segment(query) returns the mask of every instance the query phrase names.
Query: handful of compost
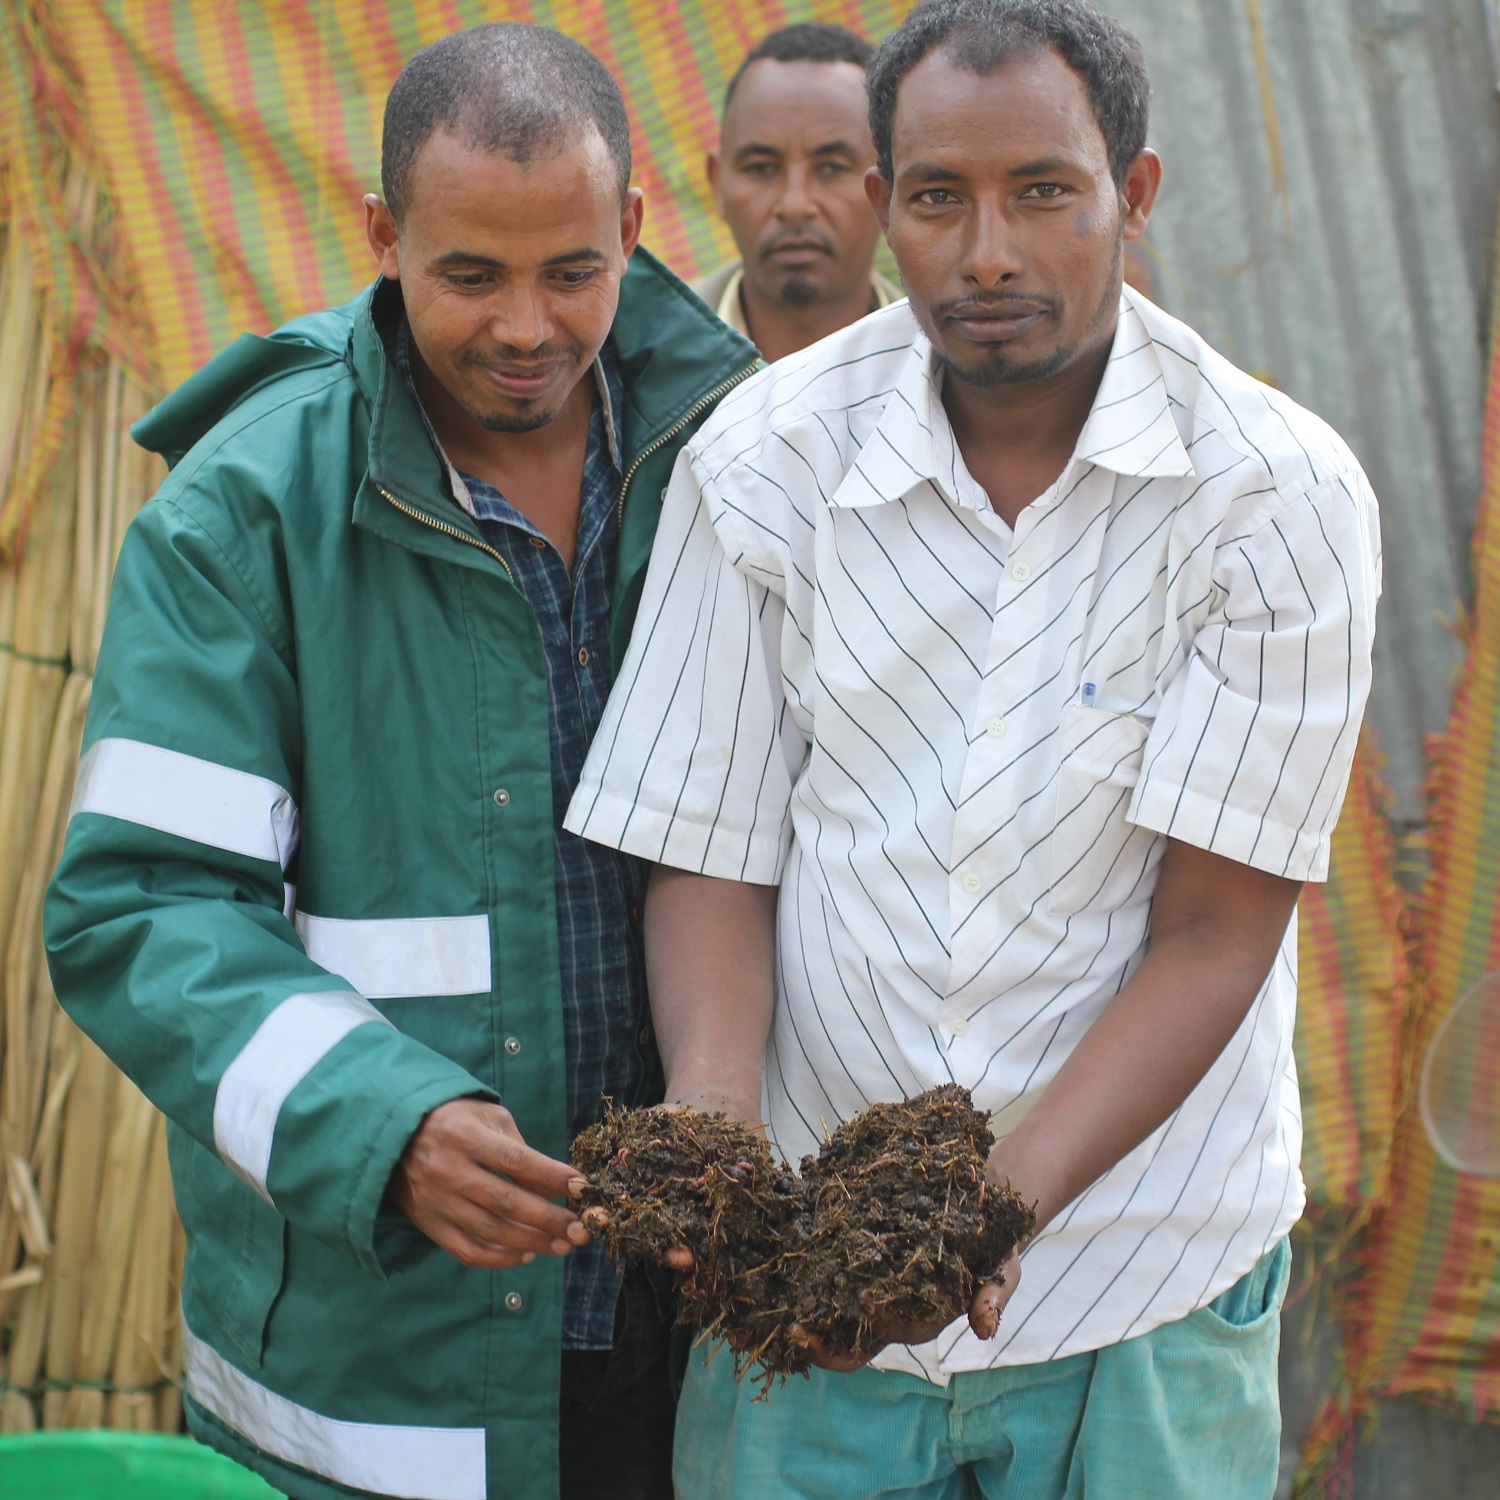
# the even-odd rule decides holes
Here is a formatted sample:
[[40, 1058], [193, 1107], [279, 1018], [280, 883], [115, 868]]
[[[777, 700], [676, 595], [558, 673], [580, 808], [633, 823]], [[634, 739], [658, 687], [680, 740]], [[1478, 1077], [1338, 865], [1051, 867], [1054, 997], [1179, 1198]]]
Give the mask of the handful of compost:
[[760, 1134], [724, 1117], [687, 1110], [614, 1111], [575, 1142], [571, 1161], [588, 1179], [582, 1218], [616, 1260], [661, 1260], [670, 1249], [685, 1246], [693, 1252], [693, 1270], [683, 1278], [680, 1322], [726, 1340], [734, 1353], [737, 1375], [758, 1364], [766, 1379], [806, 1372], [811, 1362], [804, 1336], [814, 1336], [826, 1355], [864, 1359], [886, 1343], [925, 1337], [964, 1313], [977, 1290], [1034, 1227], [1034, 1213], [1010, 1188], [985, 1181], [984, 1167], [994, 1136], [964, 1088], [947, 1085], [897, 1104], [878, 1104], [837, 1129], [815, 1157], [803, 1158], [800, 1179], [776, 1159]]

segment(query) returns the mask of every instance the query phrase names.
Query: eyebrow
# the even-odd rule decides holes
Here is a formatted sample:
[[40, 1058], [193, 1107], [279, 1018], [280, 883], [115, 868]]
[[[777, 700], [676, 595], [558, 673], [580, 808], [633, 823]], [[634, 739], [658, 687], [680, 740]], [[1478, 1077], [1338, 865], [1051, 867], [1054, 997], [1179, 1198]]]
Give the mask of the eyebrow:
[[[505, 262], [480, 253], [459, 249], [447, 252], [435, 258], [430, 264], [432, 270], [458, 266], [469, 266], [488, 269], [506, 270]], [[600, 249], [589, 247], [582, 247], [550, 257], [542, 263], [546, 267], [582, 263], [605, 264], [609, 257]]]
[[[1027, 162], [1010, 169], [1006, 175], [1016, 179], [1044, 176], [1061, 171], [1076, 170], [1077, 162], [1064, 156], [1052, 156]], [[902, 168], [898, 175], [902, 178], [931, 182], [957, 181], [962, 175], [956, 170], [933, 163], [919, 161]]]
[[[809, 154], [816, 156], [838, 154], [853, 156], [857, 153], [857, 147], [850, 142], [840, 138], [817, 145]], [[761, 154], [778, 156], [782, 154], [781, 149], [765, 143], [755, 142], [748, 142], [739, 147], [733, 155], [736, 161], [751, 155]]]
[[1012, 169], [1008, 175], [1015, 177], [1027, 177], [1047, 174], [1076, 167], [1077, 163], [1067, 157], [1055, 155], [1025, 163]]
[[934, 163], [918, 161], [902, 168], [898, 175], [904, 179], [916, 179], [926, 181], [948, 181], [957, 180], [960, 175], [957, 171]]

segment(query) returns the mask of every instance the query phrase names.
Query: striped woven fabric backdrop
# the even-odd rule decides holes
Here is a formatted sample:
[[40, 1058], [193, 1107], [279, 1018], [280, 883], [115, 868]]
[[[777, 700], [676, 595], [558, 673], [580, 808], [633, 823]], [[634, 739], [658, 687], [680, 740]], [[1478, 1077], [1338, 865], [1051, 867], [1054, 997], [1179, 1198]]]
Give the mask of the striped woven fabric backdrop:
[[[60, 380], [82, 360], [131, 340], [130, 359], [166, 390], [245, 328], [261, 332], [300, 312], [344, 300], [373, 273], [361, 226], [360, 194], [378, 188], [378, 134], [384, 97], [405, 58], [438, 35], [483, 19], [530, 19], [557, 25], [594, 49], [621, 80], [632, 117], [639, 183], [647, 190], [647, 244], [686, 276], [710, 267], [733, 248], [710, 210], [702, 166], [727, 76], [761, 34], [792, 19], [837, 20], [878, 39], [908, 7], [909, 0], [571, 0], [527, 5], [461, 0], [32, 0], [0, 7], [11, 107], [0, 119], [10, 161], [7, 210], [25, 218], [53, 293], [52, 337]], [[1457, 1179], [1435, 1164], [1409, 1108], [1413, 1033], [1432, 1026], [1436, 1006], [1500, 959], [1494, 893], [1500, 881], [1500, 761], [1496, 761], [1500, 647], [1500, 382], [1491, 384], [1489, 490], [1470, 661], [1441, 763], [1436, 886], [1423, 912], [1405, 913], [1371, 756], [1363, 756], [1336, 839], [1333, 879], [1303, 897], [1298, 1058], [1303, 1080], [1307, 1171], [1314, 1214], [1351, 1227], [1374, 1212], [1353, 1381], [1447, 1395], [1479, 1411], [1500, 1409], [1495, 1371], [1497, 1190]], [[74, 165], [100, 171], [124, 246], [111, 278], [73, 256], [60, 211], [65, 163], [48, 146], [49, 136], [67, 135]], [[1427, 934], [1417, 953], [1433, 971], [1431, 1006], [1409, 971], [1401, 925], [1411, 917]], [[0, 550], [19, 528], [30, 495], [0, 496]]]
[[[834, 20], [878, 39], [909, 7], [900, 0], [850, 0], [812, 5], [763, 0], [505, 5], [473, 0], [276, 0], [256, 6], [227, 6], [216, 0], [61, 0], [71, 51], [83, 75], [92, 136], [104, 156], [152, 326], [154, 359], [164, 385], [174, 384], [245, 327], [261, 332], [298, 313], [347, 298], [374, 272], [363, 236], [360, 195], [379, 188], [378, 141], [383, 100], [405, 57], [450, 29], [484, 19], [530, 19], [556, 25], [593, 48], [621, 80], [632, 119], [638, 180], [647, 194], [646, 243], [684, 275], [699, 274], [734, 250], [709, 203], [703, 168], [725, 82], [747, 49], [766, 32], [793, 19]], [[1338, 1212], [1360, 1211], [1371, 1199], [1389, 1144], [1395, 1104], [1394, 1065], [1404, 969], [1392, 919], [1399, 903], [1371, 783], [1359, 776], [1339, 835], [1341, 857], [1331, 885], [1310, 895], [1303, 914], [1307, 1012], [1300, 1059], [1311, 1086], [1307, 1166], [1314, 1203]]]
[[160, 378], [170, 387], [243, 329], [264, 331], [301, 312], [345, 300], [374, 274], [362, 227], [361, 194], [379, 190], [378, 143], [384, 98], [407, 56], [448, 31], [484, 20], [530, 20], [555, 25], [592, 48], [622, 83], [633, 126], [637, 182], [647, 194], [646, 244], [682, 274], [698, 274], [732, 251], [732, 244], [709, 208], [702, 155], [714, 141], [723, 84], [755, 39], [782, 23], [813, 18], [840, 22], [876, 38], [910, 8], [897, 0], [836, 0], [832, 3], [624, 0], [521, 4], [460, 0], [270, 0], [251, 6], [217, 0], [55, 0], [85, 82], [90, 119], [123, 214], [151, 321]]

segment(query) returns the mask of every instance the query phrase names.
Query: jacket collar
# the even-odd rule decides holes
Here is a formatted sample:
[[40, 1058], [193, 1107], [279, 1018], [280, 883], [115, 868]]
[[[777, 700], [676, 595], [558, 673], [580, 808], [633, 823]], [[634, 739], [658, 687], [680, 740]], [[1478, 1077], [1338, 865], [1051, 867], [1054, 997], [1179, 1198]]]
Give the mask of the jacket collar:
[[[934, 485], [952, 504], [983, 509], [989, 504], [963, 464], [940, 395], [941, 372], [927, 338], [919, 332], [880, 418], [852, 468], [831, 499], [836, 506], [864, 506], [899, 500], [922, 482]], [[1184, 477], [1194, 472], [1173, 417], [1164, 372], [1154, 344], [1127, 288], [1122, 295], [1116, 330], [1105, 372], [1067, 469], [1084, 462], [1126, 477]]]
[[[456, 512], [450, 497], [444, 460], [429, 438], [422, 412], [401, 379], [395, 355], [403, 310], [399, 285], [380, 277], [361, 300], [352, 331], [351, 355], [356, 377], [369, 404], [371, 419], [368, 442], [367, 481], [383, 492], [389, 492], [433, 518], [454, 526]], [[461, 529], [470, 530], [472, 524], [464, 517]]]

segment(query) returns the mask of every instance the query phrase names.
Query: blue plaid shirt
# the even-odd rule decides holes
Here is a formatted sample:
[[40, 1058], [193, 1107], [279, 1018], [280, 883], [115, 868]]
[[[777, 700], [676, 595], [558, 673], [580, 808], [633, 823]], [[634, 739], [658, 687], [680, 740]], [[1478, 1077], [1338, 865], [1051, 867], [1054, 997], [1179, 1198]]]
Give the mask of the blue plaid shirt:
[[[456, 470], [455, 499], [473, 514], [486, 541], [506, 560], [514, 582], [534, 611], [543, 641], [548, 671], [557, 917], [570, 1139], [602, 1117], [604, 1096], [630, 1106], [660, 1099], [659, 1067], [648, 1020], [641, 919], [647, 868], [644, 862], [568, 833], [561, 825], [615, 676], [609, 645], [609, 610], [618, 546], [617, 500], [622, 482], [615, 415], [623, 410], [623, 384], [614, 353], [606, 343], [595, 369], [597, 386], [585, 461], [575, 562], [572, 575], [557, 548], [491, 484]], [[606, 1261], [600, 1242], [574, 1249], [565, 1262], [563, 1346], [570, 1349], [608, 1349], [612, 1344], [620, 1273]], [[397, 340], [397, 363], [420, 409], [410, 370], [409, 332], [404, 323]], [[429, 423], [429, 435], [447, 463]]]

